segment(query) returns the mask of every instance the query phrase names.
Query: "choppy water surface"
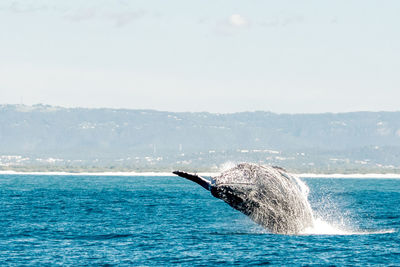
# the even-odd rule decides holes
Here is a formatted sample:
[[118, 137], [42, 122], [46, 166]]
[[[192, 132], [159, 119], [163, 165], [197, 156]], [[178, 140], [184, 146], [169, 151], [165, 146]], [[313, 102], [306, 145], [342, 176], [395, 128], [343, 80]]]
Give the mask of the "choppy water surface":
[[177, 177], [136, 177], [0, 175], [0, 265], [52, 265], [56, 264], [77, 265], [221, 265], [233, 264], [244, 265], [277, 264], [386, 265], [400, 265], [400, 179], [303, 179], [310, 189], [309, 199], [315, 215], [315, 226], [298, 236], [273, 235], [267, 232], [239, 212], [234, 210], [222, 201], [214, 198], [195, 184]]

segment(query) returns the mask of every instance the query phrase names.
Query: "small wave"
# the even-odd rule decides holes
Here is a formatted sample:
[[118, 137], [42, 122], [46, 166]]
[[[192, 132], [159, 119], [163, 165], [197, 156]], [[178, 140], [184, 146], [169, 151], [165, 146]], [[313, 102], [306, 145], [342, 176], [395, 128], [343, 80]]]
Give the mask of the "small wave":
[[320, 219], [316, 219], [314, 222], [314, 226], [306, 229], [302, 232], [299, 234], [304, 235], [362, 235], [383, 234], [387, 234], [397, 232], [393, 229], [387, 229], [371, 231], [372, 230], [357, 230], [345, 229], [338, 226], [333, 225], [325, 221]]
[[266, 231], [263, 231], [259, 232], [211, 232], [210, 234], [212, 235], [223, 236], [242, 235], [250, 236], [255, 235], [260, 235], [271, 234], [271, 233]]
[[133, 235], [129, 234], [105, 234], [101, 235], [85, 235], [70, 237], [66, 238], [66, 239], [70, 239], [87, 240], [102, 240], [115, 239], [131, 237]]

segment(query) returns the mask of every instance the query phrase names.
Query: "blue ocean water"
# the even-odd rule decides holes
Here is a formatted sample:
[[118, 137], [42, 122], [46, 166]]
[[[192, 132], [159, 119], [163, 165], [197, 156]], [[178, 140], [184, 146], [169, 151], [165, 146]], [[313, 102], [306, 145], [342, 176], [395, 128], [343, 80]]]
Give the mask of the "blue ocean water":
[[316, 218], [316, 227], [301, 235], [291, 236], [270, 234], [243, 215], [195, 184], [177, 177], [68, 176], [7, 175], [0, 175], [0, 266], [37, 265], [150, 265], [186, 265], [262, 265], [266, 264], [283, 265], [307, 265], [311, 264], [330, 265], [400, 265], [400, 179], [303, 179], [310, 189], [309, 199]]

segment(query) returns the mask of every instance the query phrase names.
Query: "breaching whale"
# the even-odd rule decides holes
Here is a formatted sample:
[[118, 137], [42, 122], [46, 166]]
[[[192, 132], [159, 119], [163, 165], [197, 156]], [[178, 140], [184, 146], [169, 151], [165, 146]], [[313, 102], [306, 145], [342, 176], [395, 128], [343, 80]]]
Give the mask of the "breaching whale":
[[173, 173], [192, 181], [200, 185], [204, 188], [210, 191], [213, 196], [224, 201], [232, 207], [248, 216], [254, 221], [273, 233], [282, 234], [298, 234], [305, 229], [312, 226], [313, 222], [313, 217], [311, 208], [307, 199], [307, 187], [297, 178], [287, 173], [284, 169], [277, 167], [264, 166], [248, 163], [241, 163], [215, 177], [210, 180], [194, 174], [190, 174], [182, 171], [174, 171]]

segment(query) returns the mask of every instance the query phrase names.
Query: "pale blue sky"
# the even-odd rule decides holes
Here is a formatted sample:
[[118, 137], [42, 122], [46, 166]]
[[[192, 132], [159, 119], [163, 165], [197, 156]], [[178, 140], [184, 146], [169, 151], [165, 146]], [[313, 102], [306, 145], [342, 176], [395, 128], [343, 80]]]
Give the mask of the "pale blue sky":
[[24, 0], [15, 1], [1, 0], [0, 6], [0, 103], [48, 104], [72, 107], [103, 107], [181, 111], [231, 112], [261, 110], [284, 113], [339, 112], [366, 110], [400, 110], [400, 5], [400, 1], [337, 0], [333, 1], [201, 0], [196, 1], [184, 0], [103, 1], [99, 0], [88, 1]]

